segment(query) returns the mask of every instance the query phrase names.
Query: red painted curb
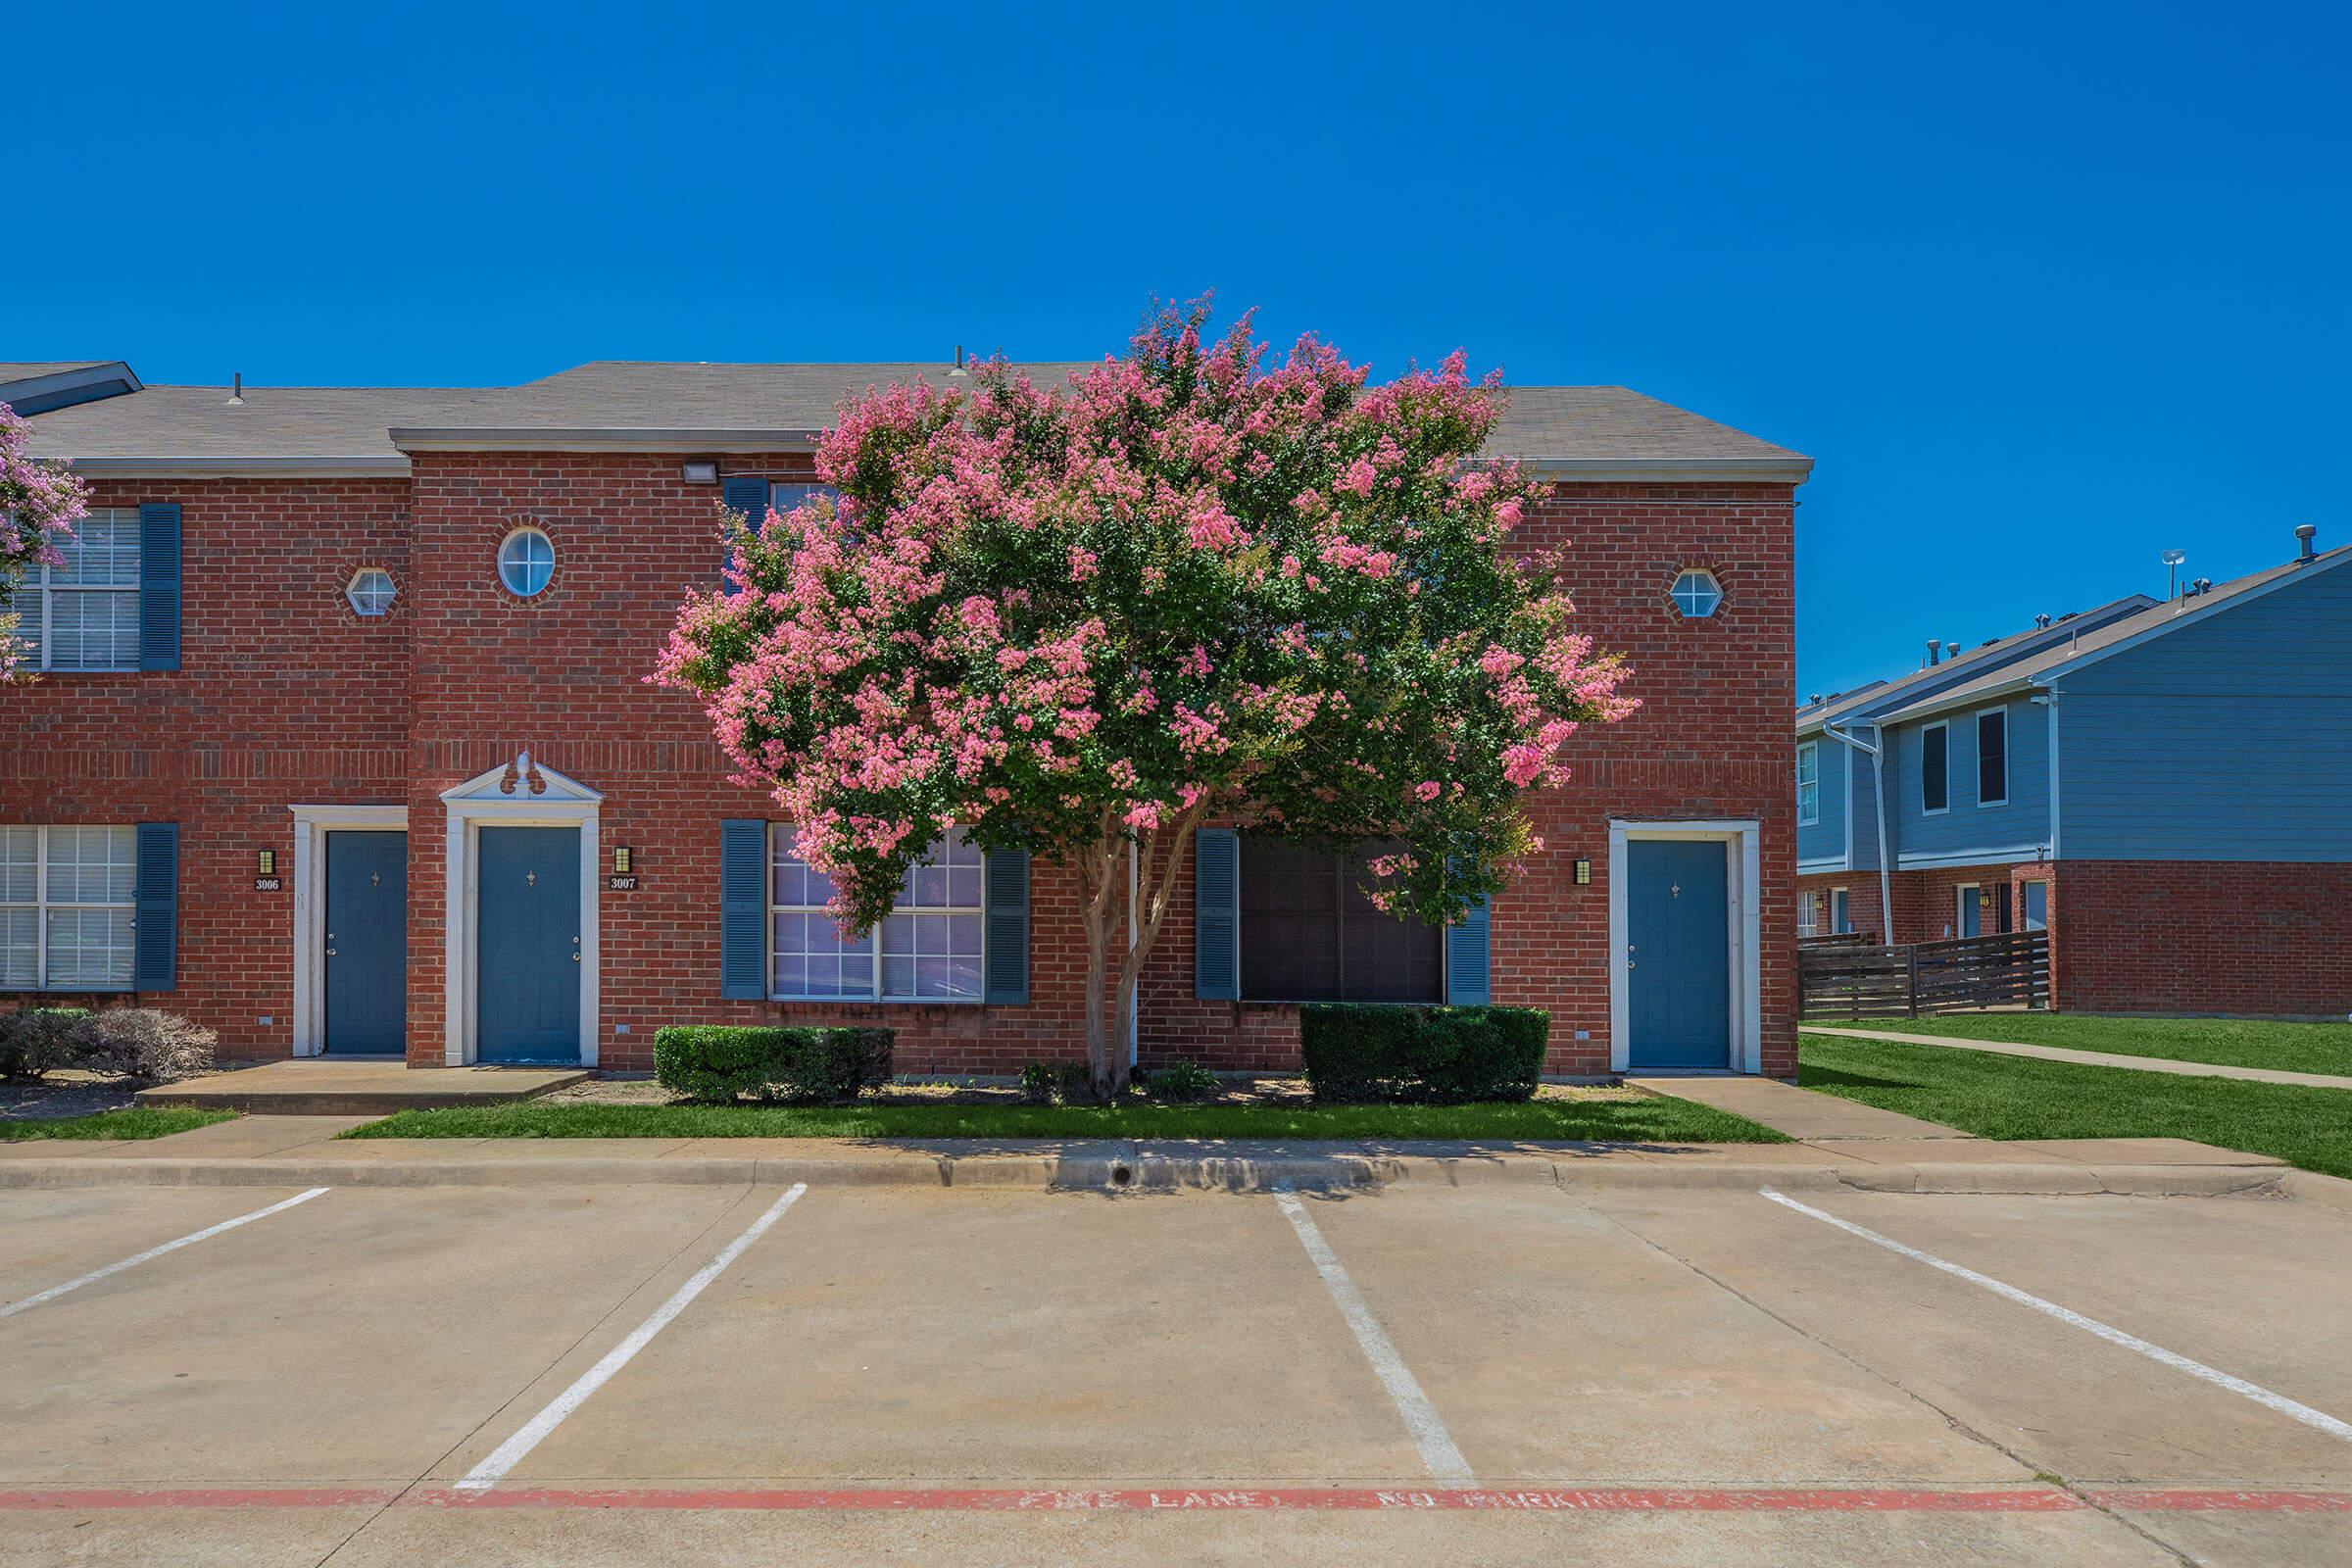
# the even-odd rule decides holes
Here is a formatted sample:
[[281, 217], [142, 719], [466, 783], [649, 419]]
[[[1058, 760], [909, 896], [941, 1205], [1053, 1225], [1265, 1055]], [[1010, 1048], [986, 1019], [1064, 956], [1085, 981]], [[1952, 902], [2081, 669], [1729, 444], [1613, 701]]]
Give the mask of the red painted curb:
[[2352, 1512], [2352, 1493], [2195, 1490], [2101, 1491], [2081, 1494], [2057, 1488], [1993, 1490], [1854, 1489], [1149, 1489], [1091, 1491], [993, 1489], [873, 1490], [644, 1488], [607, 1489], [519, 1488], [475, 1492], [439, 1488], [409, 1491], [359, 1488], [120, 1488], [0, 1491], [0, 1511], [53, 1510], [83, 1511], [165, 1508], [277, 1509], [402, 1505], [453, 1509], [847, 1511], [1367, 1511], [1411, 1510], [1574, 1512], [1876, 1512], [2050, 1513], [2097, 1506], [2147, 1512]]

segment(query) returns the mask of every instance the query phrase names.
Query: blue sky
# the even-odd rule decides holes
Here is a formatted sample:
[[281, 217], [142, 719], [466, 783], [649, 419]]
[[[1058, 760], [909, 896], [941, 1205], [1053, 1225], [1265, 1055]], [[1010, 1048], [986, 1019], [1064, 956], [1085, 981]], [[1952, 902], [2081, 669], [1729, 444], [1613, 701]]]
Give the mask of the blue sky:
[[0, 303], [0, 359], [123, 356], [150, 381], [483, 384], [527, 379], [587, 359], [943, 359], [958, 343], [1025, 358], [1088, 357], [1119, 342], [1149, 297], [1215, 293], [1281, 339], [1310, 326], [1382, 370], [1459, 346], [1519, 381], [1625, 383], [1816, 456], [1817, 478], [1799, 494], [1799, 694], [1910, 667], [1929, 633], [1968, 643], [2132, 590], [2163, 590], [2162, 547], [2216, 580], [2285, 559], [2295, 522], [2317, 522], [2323, 546], [2352, 538], [2339, 478], [2352, 408], [2352, 153], [2339, 74], [2352, 26], [2313, 6], [1529, 7], [506, 7], [19, 6], [10, 19], [12, 268]]

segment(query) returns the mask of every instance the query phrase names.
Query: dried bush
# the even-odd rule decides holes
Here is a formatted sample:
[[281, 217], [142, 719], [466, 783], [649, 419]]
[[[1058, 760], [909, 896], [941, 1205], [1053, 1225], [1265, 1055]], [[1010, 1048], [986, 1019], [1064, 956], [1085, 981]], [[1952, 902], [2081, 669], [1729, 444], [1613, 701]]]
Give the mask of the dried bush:
[[96, 1072], [158, 1081], [189, 1077], [213, 1067], [217, 1033], [174, 1013], [149, 1008], [113, 1008], [85, 1014], [72, 1029], [72, 1064]]

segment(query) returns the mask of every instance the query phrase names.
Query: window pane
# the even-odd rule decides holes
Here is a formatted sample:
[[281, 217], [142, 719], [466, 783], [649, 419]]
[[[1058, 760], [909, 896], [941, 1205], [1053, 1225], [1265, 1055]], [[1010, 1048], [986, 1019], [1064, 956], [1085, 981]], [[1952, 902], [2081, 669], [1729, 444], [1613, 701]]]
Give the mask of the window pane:
[[37, 962], [37, 911], [29, 906], [0, 907], [0, 989], [29, 989], [38, 985]]
[[53, 591], [47, 596], [49, 612], [50, 667], [59, 670], [136, 669], [139, 662], [139, 594], [89, 590]]
[[843, 940], [831, 918], [821, 912], [779, 912], [773, 916], [772, 985], [777, 996], [866, 999], [871, 993], [870, 937], [862, 935]]
[[132, 980], [132, 914], [127, 908], [50, 909], [48, 917], [48, 988], [57, 989], [127, 988]]
[[1992, 712], [1980, 715], [1978, 723], [1979, 768], [1979, 796], [1982, 803], [2004, 803], [2007, 793], [2006, 741], [2006, 712]]
[[1941, 726], [1924, 731], [1922, 737], [1922, 771], [1923, 808], [1929, 810], [1943, 809], [1947, 804], [1946, 763], [1948, 731]]
[[64, 563], [49, 572], [52, 586], [136, 587], [139, 580], [139, 519], [135, 509], [95, 509], [75, 526], [75, 539], [59, 547]]
[[48, 833], [48, 901], [52, 904], [129, 904], [135, 896], [135, 829], [128, 827], [52, 827]]
[[1369, 845], [1362, 855], [1341, 856], [1307, 850], [1270, 838], [1249, 837], [1242, 844], [1241, 902], [1244, 996], [1254, 1000], [1433, 1002], [1443, 997], [1443, 931], [1439, 928], [1382, 913], [1368, 900], [1363, 858], [1395, 846]]
[[38, 887], [37, 864], [38, 829], [30, 827], [0, 827], [0, 905], [29, 905], [36, 899]]

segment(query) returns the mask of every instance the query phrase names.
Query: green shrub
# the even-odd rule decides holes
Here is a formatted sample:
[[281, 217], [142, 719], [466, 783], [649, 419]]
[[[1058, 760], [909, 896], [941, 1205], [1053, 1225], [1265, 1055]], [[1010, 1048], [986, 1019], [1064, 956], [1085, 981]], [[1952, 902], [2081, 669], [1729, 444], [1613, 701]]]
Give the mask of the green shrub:
[[1207, 1100], [1218, 1092], [1219, 1083], [1215, 1075], [1207, 1069], [1186, 1059], [1179, 1059], [1141, 1076], [1143, 1092], [1152, 1100], [1164, 1102], [1195, 1103]]
[[1300, 1007], [1301, 1050], [1306, 1077], [1317, 1101], [1452, 1103], [1531, 1100], [1540, 1079], [1548, 1032], [1548, 1014], [1539, 1009], [1508, 1007], [1419, 1007], [1378, 1004], [1313, 1004]]
[[723, 1102], [745, 1097], [805, 1102], [838, 1102], [854, 1100], [864, 1087], [887, 1082], [891, 1073], [893, 1030], [879, 1028], [745, 1026], [671, 1026], [657, 1031], [654, 1048], [657, 1080], [665, 1087], [696, 1101]]
[[74, 1029], [88, 1016], [87, 1009], [22, 1007], [0, 1013], [0, 1080], [35, 1080], [52, 1068], [74, 1065], [73, 1040]]

